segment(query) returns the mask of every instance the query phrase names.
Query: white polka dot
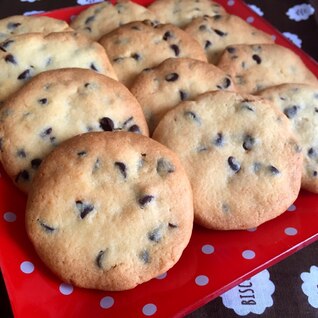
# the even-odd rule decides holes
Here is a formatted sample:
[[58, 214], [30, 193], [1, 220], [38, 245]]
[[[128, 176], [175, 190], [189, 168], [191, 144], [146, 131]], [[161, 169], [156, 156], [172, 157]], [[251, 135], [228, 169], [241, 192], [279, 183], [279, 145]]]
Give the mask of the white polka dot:
[[292, 227], [289, 227], [284, 230], [284, 231], [286, 235], [293, 236], [297, 234], [298, 233], [297, 229]]
[[34, 271], [34, 267], [33, 263], [32, 263], [28, 261], [25, 261], [20, 264], [20, 269], [23, 273], [28, 274], [32, 273]]
[[244, 250], [242, 254], [243, 258], [248, 259], [253, 259], [255, 256], [255, 252], [251, 250]]
[[249, 23], [253, 23], [254, 21], [254, 17], [250, 16], [245, 20]]
[[228, 0], [227, 5], [229, 6], [233, 6], [235, 3], [235, 1], [233, 0]]
[[104, 297], [103, 297], [100, 302], [100, 307], [104, 309], [106, 309], [111, 308], [114, 304], [114, 299], [112, 297], [108, 296]]
[[271, 36], [273, 41], [275, 41], [277, 37], [275, 36], [277, 35], [273, 35]]
[[161, 280], [167, 277], [167, 273], [164, 273], [156, 277], [156, 279]]
[[69, 284], [63, 283], [61, 283], [59, 287], [59, 291], [64, 295], [68, 295], [72, 294], [73, 290], [73, 286]]
[[248, 229], [246, 230], [250, 232], [255, 232], [257, 229], [257, 227]]
[[292, 205], [286, 210], [291, 212], [296, 211], [297, 208], [296, 207], [293, 203]]
[[204, 286], [208, 284], [209, 280], [210, 279], [206, 276], [204, 275], [200, 275], [195, 278], [195, 283], [199, 286]]
[[12, 212], [5, 212], [3, 216], [4, 220], [8, 222], [15, 222], [17, 217], [16, 218], [16, 214]]
[[212, 245], [206, 244], [207, 245], [203, 245], [201, 251], [205, 254], [212, 254], [214, 251], [214, 247]]
[[143, 308], [142, 311], [145, 316], [151, 316], [155, 314], [157, 310], [157, 308], [155, 304], [149, 303], [150, 304], [146, 304]]

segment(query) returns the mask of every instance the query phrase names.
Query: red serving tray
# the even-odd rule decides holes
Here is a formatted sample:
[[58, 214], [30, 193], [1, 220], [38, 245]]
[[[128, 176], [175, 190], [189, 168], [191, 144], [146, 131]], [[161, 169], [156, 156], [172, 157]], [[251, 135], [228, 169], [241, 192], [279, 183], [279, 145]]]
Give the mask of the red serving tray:
[[[0, 166], [0, 191], [1, 195], [0, 206], [0, 264], [7, 288], [15, 317], [19, 318], [54, 317], [144, 317], [148, 316], [159, 317], [180, 317], [198, 308], [249, 277], [281, 260], [318, 239], [318, 196], [307, 192], [301, 192], [294, 205], [281, 216], [250, 231], [213, 231], [195, 226], [191, 240], [180, 260], [166, 275], [139, 286], [132, 290], [123, 292], [105, 292], [75, 288], [61, 283], [42, 263], [35, 253], [26, 235], [24, 227], [24, 215], [26, 203], [26, 196], [17, 190]], [[253, 25], [276, 37], [276, 42], [293, 50], [301, 57], [309, 69], [318, 77], [318, 64], [302, 51], [286, 39], [277, 31], [240, 1], [219, 0], [229, 13], [237, 14], [244, 19], [254, 17]], [[66, 20], [86, 7], [82, 6], [53, 11], [44, 15]], [[135, 1], [147, 5], [152, 1]]]

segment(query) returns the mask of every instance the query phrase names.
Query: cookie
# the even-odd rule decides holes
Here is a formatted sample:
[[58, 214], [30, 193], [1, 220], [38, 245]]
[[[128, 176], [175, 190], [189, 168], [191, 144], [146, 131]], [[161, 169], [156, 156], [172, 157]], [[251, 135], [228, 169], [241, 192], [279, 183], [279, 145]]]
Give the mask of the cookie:
[[15, 16], [11, 16], [0, 20], [0, 40], [1, 42], [5, 40], [14, 35], [29, 33], [42, 33], [47, 34], [53, 32], [60, 32], [73, 31], [65, 21], [43, 16], [29, 16], [17, 15]]
[[218, 64], [219, 67], [232, 76], [235, 86], [240, 92], [252, 94], [269, 87], [287, 83], [318, 83], [317, 78], [306, 67], [300, 58], [292, 51], [282, 46], [274, 44], [263, 44], [247, 45], [241, 44], [228, 46], [222, 55]]
[[151, 139], [140, 135], [122, 132], [96, 132], [78, 136], [66, 142], [51, 153], [43, 163], [36, 177], [28, 198], [26, 213], [26, 226], [27, 232], [36, 250], [46, 265], [64, 281], [81, 287], [108, 290], [123, 290], [130, 289], [167, 271], [177, 262], [190, 239], [193, 223], [193, 207], [191, 186], [177, 156], [170, 150]]
[[103, 48], [97, 43], [88, 40], [85, 36], [72, 32], [57, 32], [46, 35], [40, 33], [24, 34], [11, 37], [0, 44], [0, 103], [4, 101], [8, 96], [16, 91], [32, 77], [41, 72], [48, 70], [72, 67], [88, 68], [108, 76], [115, 79], [116, 77], [108, 58]]
[[296, 139], [292, 133], [291, 126], [286, 116], [282, 113], [267, 100], [248, 95], [241, 95], [234, 92], [216, 91], [202, 94], [193, 101], [182, 102], [178, 106], [167, 113], [159, 123], [153, 135], [154, 139], [174, 150], [179, 157], [189, 177], [193, 190], [195, 221], [205, 227], [213, 229], [226, 230], [246, 229], [255, 227], [283, 213], [294, 201], [297, 197], [300, 187], [302, 164], [302, 155]]
[[226, 14], [225, 9], [219, 4], [215, 2], [208, 0], [199, 0], [201, 1], [193, 0], [156, 0], [147, 8], [152, 11], [153, 11], [162, 23], [170, 23], [176, 25], [181, 28], [185, 27], [188, 24], [195, 18], [206, 15], [211, 16], [217, 16]]
[[132, 85], [137, 75], [145, 69], [156, 66], [166, 59], [172, 57], [187, 57], [197, 59], [203, 61], [207, 60], [204, 52], [197, 41], [180, 29], [170, 24], [156, 24], [149, 20], [141, 22], [134, 22], [123, 25], [112, 32], [102, 37], [99, 41], [105, 49], [116, 73], [120, 81], [128, 87]]
[[149, 128], [151, 134], [160, 120], [167, 111], [171, 109], [184, 100], [190, 100], [198, 95], [211, 90], [235, 90], [231, 78], [222, 71], [213, 65], [197, 60], [186, 58], [171, 58], [166, 60], [154, 69], [147, 70], [141, 73], [136, 79], [130, 90], [142, 106]]
[[194, 19], [184, 30], [197, 40], [205, 51], [209, 62], [216, 65], [225, 48], [230, 45], [238, 44], [273, 43], [272, 37], [264, 32], [255, 28], [237, 16], [233, 15], [217, 15], [213, 17], [205, 16]]
[[72, 21], [71, 26], [76, 30], [83, 33], [92, 40], [99, 40], [104, 35], [112, 31], [122, 25], [134, 21], [142, 21], [148, 19], [153, 20], [157, 19], [154, 13], [153, 13], [143, 6], [133, 2], [125, 0], [120, 0], [114, 5], [108, 1], [96, 4], [83, 11]]
[[303, 164], [302, 181], [302, 188], [313, 192], [318, 193], [318, 85], [315, 86], [303, 84], [285, 84], [275, 87], [269, 88], [259, 93], [261, 96], [270, 100], [277, 105], [280, 109], [289, 119], [292, 124], [293, 131], [299, 140], [299, 143], [303, 151], [304, 160]]
[[118, 82], [91, 70], [76, 68], [72, 69], [63, 69], [44, 72], [34, 77], [12, 97], [7, 99], [0, 111], [0, 135], [1, 147], [0, 158], [4, 168], [13, 181], [21, 190], [28, 192], [34, 176], [44, 157], [62, 142], [76, 135], [93, 131], [113, 131], [118, 130], [129, 131], [148, 135], [148, 128], [141, 107], [125, 86]]

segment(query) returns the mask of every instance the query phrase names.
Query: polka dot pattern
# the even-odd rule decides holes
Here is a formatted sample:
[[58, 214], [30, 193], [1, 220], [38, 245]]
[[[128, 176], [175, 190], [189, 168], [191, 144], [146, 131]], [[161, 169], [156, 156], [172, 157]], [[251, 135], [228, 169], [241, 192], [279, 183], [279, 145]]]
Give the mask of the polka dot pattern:
[[3, 216], [4, 220], [7, 222], [11, 223], [16, 221], [17, 217], [15, 213], [11, 212], [5, 212]]
[[235, 2], [234, 0], [228, 0], [227, 5], [230, 6], [234, 6]]
[[292, 212], [296, 211], [297, 208], [296, 207], [293, 203], [287, 210], [287, 211]]
[[203, 250], [201, 251], [205, 254], [212, 254], [214, 251], [214, 247], [212, 245], [208, 244], [204, 245], [203, 245], [201, 250]]
[[298, 233], [297, 229], [292, 227], [289, 227], [284, 230], [285, 234], [289, 236], [293, 236], [297, 234]]
[[254, 17], [250, 16], [245, 20], [249, 23], [253, 23], [254, 21]]
[[166, 278], [167, 277], [167, 273], [164, 273], [156, 277], [158, 280], [161, 280]]
[[248, 260], [253, 259], [254, 259], [256, 255], [254, 251], [252, 250], [246, 250], [242, 252], [242, 254], [243, 258]]
[[111, 308], [114, 304], [115, 303], [114, 298], [109, 296], [107, 296], [103, 297], [100, 301], [100, 307], [104, 309], [108, 309]]
[[157, 310], [157, 306], [155, 304], [149, 303], [150, 304], [146, 304], [142, 309], [142, 313], [146, 316], [151, 316], [155, 314]]
[[33, 263], [28, 261], [25, 261], [20, 264], [20, 269], [23, 273], [28, 274], [29, 274], [33, 273], [34, 269], [34, 267]]
[[196, 285], [200, 286], [204, 286], [208, 284], [209, 282], [209, 278], [205, 275], [200, 275], [196, 277], [195, 280]]
[[63, 283], [61, 283], [59, 287], [59, 290], [61, 294], [65, 295], [69, 295], [73, 293], [73, 286], [69, 284]]

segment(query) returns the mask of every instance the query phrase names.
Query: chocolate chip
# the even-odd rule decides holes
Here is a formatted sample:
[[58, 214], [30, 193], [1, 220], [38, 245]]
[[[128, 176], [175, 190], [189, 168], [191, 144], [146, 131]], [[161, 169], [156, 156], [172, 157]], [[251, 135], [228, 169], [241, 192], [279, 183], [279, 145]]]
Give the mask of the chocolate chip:
[[85, 157], [87, 154], [87, 152], [85, 151], [79, 151], [81, 152], [77, 152], [77, 156], [81, 157]]
[[318, 113], [318, 107], [315, 107], [315, 112]]
[[143, 208], [147, 205], [152, 201], [153, 201], [155, 197], [152, 195], [145, 195], [141, 197], [138, 201], [139, 204], [141, 208]]
[[290, 119], [294, 118], [296, 115], [298, 110], [298, 106], [294, 105], [289, 107], [284, 108], [284, 110], [283, 111], [286, 116]]
[[134, 25], [130, 28], [133, 30], [141, 31], [139, 30], [141, 30], [139, 26], [135, 25]]
[[46, 129], [40, 133], [40, 137], [44, 138], [51, 134], [52, 132], [52, 127], [50, 127]]
[[80, 213], [81, 220], [82, 219], [84, 219], [88, 214], [94, 210], [94, 205], [87, 203], [84, 202], [80, 200], [77, 200], [76, 203], [76, 207]]
[[127, 130], [130, 132], [136, 133], [140, 134], [141, 132], [141, 131], [138, 125], [133, 125]]
[[126, 165], [122, 162], [116, 162], [114, 163], [115, 167], [117, 167], [124, 178], [126, 179], [127, 175], [126, 169]]
[[255, 54], [251, 56], [253, 57], [251, 58], [255, 61], [256, 61], [257, 64], [261, 64], [262, 61], [259, 55]]
[[8, 63], [17, 64], [17, 63], [13, 55], [11, 54], [9, 54], [5, 56], [5, 61]]
[[141, 59], [141, 55], [137, 53], [133, 53], [135, 54], [131, 54], [131, 57], [137, 61], [139, 61]]
[[116, 57], [118, 58], [114, 58], [113, 61], [114, 62], [118, 63], [122, 61], [124, 58], [122, 57]]
[[150, 263], [150, 259], [149, 252], [146, 250], [144, 250], [139, 253], [139, 258], [146, 264]]
[[268, 168], [272, 175], [278, 175], [280, 172], [277, 168], [271, 165], [268, 167]]
[[20, 27], [21, 23], [9, 22], [7, 25], [7, 29], [11, 29], [9, 30], [16, 29], [19, 25]]
[[15, 179], [15, 182], [19, 182], [21, 178], [23, 181], [27, 181], [30, 179], [29, 172], [27, 170], [23, 170], [19, 172]]
[[83, 29], [86, 30], [89, 32], [93, 32], [92, 31], [91, 27], [87, 26]]
[[222, 133], [220, 132], [218, 132], [216, 137], [213, 141], [213, 143], [214, 145], [219, 147], [224, 145], [224, 138]]
[[231, 156], [228, 159], [228, 163], [230, 167], [235, 173], [239, 172], [240, 169], [240, 167], [241, 169], [240, 164], [235, 157]]
[[308, 149], [307, 153], [309, 158], [314, 159], [316, 159], [318, 156], [318, 151], [314, 148], [312, 147]]
[[104, 131], [113, 131], [114, 129], [114, 125], [113, 121], [109, 118], [108, 117], [104, 117], [99, 120], [100, 126]]
[[101, 252], [100, 250], [95, 260], [96, 264], [99, 268], [103, 268], [103, 266], [102, 266], [105, 255], [105, 251], [101, 250]]
[[161, 176], [164, 176], [168, 174], [169, 173], [173, 173], [175, 170], [175, 166], [168, 160], [164, 158], [160, 158], [157, 162], [157, 166], [156, 169], [157, 173]]
[[192, 120], [196, 121], [199, 124], [201, 124], [201, 120], [200, 119], [194, 112], [190, 111], [186, 111], [185, 113], [184, 111], [184, 116], [191, 119]]
[[223, 89], [224, 89], [228, 88], [231, 84], [231, 80], [227, 77], [225, 77], [222, 82], [221, 85], [217, 85], [217, 88], [222, 90]]
[[172, 44], [171, 46], [170, 44], [170, 48], [174, 51], [175, 55], [175, 56], [179, 56], [180, 52], [179, 46], [175, 45], [177, 44]]
[[3, 138], [0, 138], [0, 151], [3, 151]]
[[237, 50], [233, 47], [227, 47], [226, 50], [231, 54], [232, 54]]
[[28, 69], [24, 71], [16, 78], [19, 80], [25, 80], [31, 77], [31, 73], [30, 69]]
[[228, 213], [230, 210], [230, 208], [228, 204], [224, 203], [222, 205], [222, 210], [224, 213]]
[[93, 71], [98, 71], [98, 70], [94, 63], [91, 63], [90, 65], [90, 69], [95, 70]]
[[253, 107], [251, 107], [253, 106], [247, 103], [248, 102], [243, 102], [241, 105], [241, 109], [246, 110], [253, 112], [255, 111]]
[[212, 45], [212, 41], [211, 43], [208, 39], [205, 43], [204, 48], [207, 49]]
[[214, 20], [218, 20], [222, 18], [222, 16], [217, 14], [218, 15], [214, 15], [213, 18]]
[[205, 31], [207, 28], [207, 26], [205, 25], [200, 25], [199, 28], [200, 31]]
[[26, 158], [27, 154], [26, 156], [26, 153], [24, 149], [19, 149], [17, 152], [17, 156], [20, 158]]
[[5, 52], [6, 52], [5, 48], [6, 50], [9, 46], [11, 44], [15, 41], [12, 40], [7, 40], [5, 41], [0, 44], [0, 49]]
[[124, 127], [133, 120], [133, 116], [129, 117], [123, 124], [123, 128]]
[[169, 228], [176, 228], [179, 226], [173, 223], [168, 222], [170, 223], [168, 223]]
[[154, 242], [159, 243], [162, 237], [162, 234], [161, 227], [159, 227], [155, 229], [149, 232], [148, 232], [147, 236], [149, 240]]
[[227, 33], [217, 29], [214, 29], [214, 32], [221, 37], [223, 37], [227, 35]]
[[170, 31], [166, 31], [163, 36], [163, 40], [166, 41], [169, 39], [173, 37]]
[[254, 173], [257, 173], [261, 170], [262, 164], [258, 162], [254, 162], [253, 167]]
[[47, 98], [42, 98], [38, 100], [38, 103], [42, 105], [48, 104], [46, 103], [48, 102]]
[[36, 159], [31, 160], [31, 167], [34, 169], [38, 169], [38, 168], [40, 165], [42, 161], [42, 160], [38, 158], [34, 158]]
[[93, 170], [92, 171], [93, 173], [100, 168], [100, 160], [101, 159], [97, 158], [93, 166]]
[[55, 231], [56, 229], [53, 227], [46, 224], [38, 219], [37, 221], [40, 225], [46, 232], [51, 233]]
[[207, 151], [209, 149], [207, 147], [203, 145], [199, 145], [196, 149], [197, 152], [199, 153]]
[[90, 16], [85, 20], [85, 24], [89, 24], [95, 20], [95, 16]]
[[183, 101], [187, 99], [188, 95], [187, 93], [181, 90], [179, 90], [179, 93], [181, 101]]
[[169, 82], [171, 82], [176, 81], [179, 77], [180, 76], [176, 73], [169, 73], [171, 74], [167, 74], [165, 77], [165, 80]]
[[313, 177], [317, 177], [318, 176], [318, 172], [317, 171], [313, 171]]
[[255, 139], [251, 136], [250, 135], [246, 135], [244, 138], [243, 147], [245, 150], [250, 151], [253, 147], [255, 143]]

